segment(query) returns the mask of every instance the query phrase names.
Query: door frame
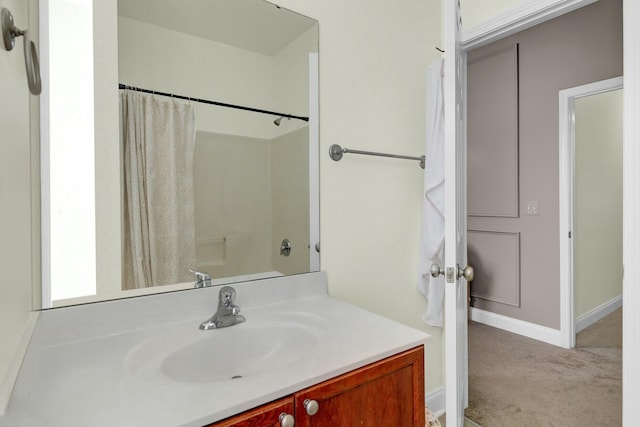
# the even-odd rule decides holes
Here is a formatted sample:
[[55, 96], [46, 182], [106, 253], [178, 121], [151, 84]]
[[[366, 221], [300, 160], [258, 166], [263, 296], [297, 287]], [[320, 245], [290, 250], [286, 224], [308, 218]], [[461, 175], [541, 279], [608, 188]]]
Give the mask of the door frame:
[[[640, 28], [637, 24], [640, 20], [640, 3], [636, 0], [623, 0], [624, 73], [625, 77], [623, 148], [623, 230], [623, 263], [625, 267], [623, 283], [623, 297], [632, 301], [640, 300], [640, 266], [637, 262], [640, 257], [640, 190], [640, 145], [636, 142], [640, 140]], [[463, 32], [460, 37], [463, 51], [467, 51], [499, 39], [594, 2], [594, 0], [532, 0], [482, 24]], [[623, 414], [623, 426], [632, 426], [635, 421], [635, 412], [636, 402], [640, 401], [640, 364], [635, 363], [640, 357], [640, 341], [636, 338], [640, 330], [640, 310], [625, 310], [623, 314]], [[466, 100], [466, 86], [463, 93]]]
[[561, 345], [566, 349], [575, 348], [576, 340], [574, 269], [574, 238], [568, 234], [573, 232], [574, 220], [575, 160], [574, 104], [577, 99], [623, 88], [623, 77], [617, 77], [559, 91], [559, 214], [560, 224], [559, 231], [560, 253], [560, 313]]
[[[640, 28], [637, 24], [640, 20], [640, 3], [636, 0], [623, 0], [624, 77], [623, 165], [623, 296], [628, 301], [636, 301], [640, 299], [640, 266], [637, 261], [640, 257], [640, 167], [640, 143], [640, 68]], [[637, 338], [640, 331], [640, 310], [623, 310], [623, 426], [631, 427], [638, 421], [635, 409], [640, 398], [640, 366], [637, 362], [640, 358], [640, 342]]]
[[518, 6], [508, 10], [503, 13], [469, 29], [465, 30], [461, 33], [461, 43], [463, 51], [468, 51], [496, 41], [562, 15], [593, 3], [599, 0], [529, 0]]

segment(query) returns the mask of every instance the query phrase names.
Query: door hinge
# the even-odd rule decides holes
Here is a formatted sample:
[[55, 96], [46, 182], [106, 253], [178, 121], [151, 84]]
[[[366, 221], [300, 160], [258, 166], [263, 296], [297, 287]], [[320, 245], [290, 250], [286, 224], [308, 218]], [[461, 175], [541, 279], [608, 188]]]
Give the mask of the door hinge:
[[572, 239], [570, 238], [572, 238], [572, 233], [570, 230], [568, 233], [568, 238]]

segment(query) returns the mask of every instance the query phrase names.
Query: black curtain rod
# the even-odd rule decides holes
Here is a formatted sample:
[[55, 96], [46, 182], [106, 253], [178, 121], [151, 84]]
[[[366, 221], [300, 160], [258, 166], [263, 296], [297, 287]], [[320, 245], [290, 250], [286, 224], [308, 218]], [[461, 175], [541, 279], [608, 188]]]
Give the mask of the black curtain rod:
[[283, 117], [285, 118], [301, 120], [308, 122], [310, 118], [302, 116], [298, 116], [282, 113], [266, 110], [243, 106], [219, 102], [196, 98], [189, 97], [158, 91], [145, 89], [127, 85], [119, 84], [119, 89], [123, 89], [158, 95], [196, 102], [213, 105], [260, 113]]

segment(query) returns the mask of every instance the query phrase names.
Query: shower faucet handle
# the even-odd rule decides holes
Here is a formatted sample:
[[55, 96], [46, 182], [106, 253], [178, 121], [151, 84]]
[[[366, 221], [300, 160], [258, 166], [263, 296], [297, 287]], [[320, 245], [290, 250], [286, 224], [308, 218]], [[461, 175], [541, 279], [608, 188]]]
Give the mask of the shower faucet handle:
[[199, 288], [208, 287], [212, 286], [210, 274], [206, 273], [207, 272], [202, 272], [191, 269], [189, 269], [189, 272], [193, 273], [196, 277], [196, 281], [194, 285], [195, 288]]

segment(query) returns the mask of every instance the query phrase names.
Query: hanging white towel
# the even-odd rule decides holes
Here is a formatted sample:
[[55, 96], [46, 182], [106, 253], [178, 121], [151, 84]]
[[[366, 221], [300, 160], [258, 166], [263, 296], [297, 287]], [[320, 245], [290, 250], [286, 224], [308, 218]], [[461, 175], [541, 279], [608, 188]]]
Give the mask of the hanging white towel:
[[444, 238], [444, 111], [443, 82], [444, 59], [438, 59], [433, 61], [428, 70], [427, 77], [427, 98], [426, 111], [427, 133], [425, 154], [426, 162], [424, 177], [423, 209], [419, 268], [418, 289], [428, 301], [427, 310], [423, 316], [425, 323], [432, 326], [443, 327], [442, 308], [444, 296], [444, 275], [433, 278], [430, 274], [430, 266], [434, 263], [443, 266]]

